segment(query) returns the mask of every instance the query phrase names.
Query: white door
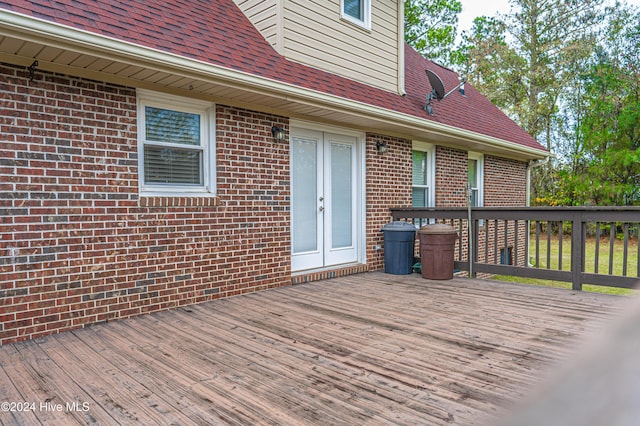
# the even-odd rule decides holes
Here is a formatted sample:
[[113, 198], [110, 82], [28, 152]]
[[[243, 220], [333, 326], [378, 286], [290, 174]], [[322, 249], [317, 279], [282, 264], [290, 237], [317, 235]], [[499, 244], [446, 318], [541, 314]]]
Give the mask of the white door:
[[357, 137], [303, 129], [296, 129], [291, 132], [291, 170], [292, 270], [302, 270], [353, 262], [358, 259], [358, 224], [359, 210], [358, 206], [359, 182], [357, 144]]

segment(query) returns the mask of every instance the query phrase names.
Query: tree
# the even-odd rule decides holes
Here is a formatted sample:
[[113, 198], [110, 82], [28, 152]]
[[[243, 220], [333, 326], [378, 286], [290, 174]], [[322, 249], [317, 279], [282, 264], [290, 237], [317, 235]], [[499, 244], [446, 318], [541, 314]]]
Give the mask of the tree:
[[523, 79], [522, 70], [526, 65], [525, 61], [507, 41], [507, 26], [503, 16], [499, 15], [495, 17], [479, 17], [475, 18], [471, 34], [463, 34], [463, 42], [459, 51], [464, 58], [460, 72], [496, 105], [513, 118], [523, 115], [522, 107], [526, 98], [526, 88], [522, 83]]
[[452, 64], [452, 60], [455, 56], [455, 42], [457, 34], [458, 15], [462, 9], [461, 3], [456, 0], [406, 0], [405, 5], [405, 41], [424, 56], [447, 67]]
[[598, 18], [598, 6], [602, 0], [511, 0], [512, 12], [507, 15], [499, 15], [494, 18], [476, 18], [471, 34], [464, 36], [465, 49], [467, 53], [469, 80], [498, 105], [505, 109], [527, 132], [553, 149], [553, 120], [558, 111], [559, 100], [574, 72], [569, 65], [591, 54], [594, 41], [592, 29]]
[[[490, 18], [482, 17], [475, 20], [471, 33], [463, 36], [463, 50], [466, 55], [466, 73], [469, 80], [531, 135], [545, 145], [553, 154], [568, 146], [559, 139], [567, 135], [566, 126], [575, 126], [572, 115], [563, 110], [572, 100], [568, 98], [575, 94], [571, 88], [576, 78], [576, 67], [584, 63], [591, 53], [596, 40], [594, 32], [598, 20], [602, 18], [601, 0], [510, 0], [511, 13]], [[545, 167], [536, 168], [532, 176], [532, 194], [539, 197], [552, 189], [557, 174], [551, 169], [555, 166], [551, 163]]]
[[580, 126], [580, 130], [584, 138], [585, 163], [586, 171], [590, 184], [586, 191], [594, 204], [629, 205], [640, 205], [640, 58], [637, 54], [640, 50], [640, 12], [616, 5], [615, 9], [609, 10], [610, 20], [602, 37], [603, 41], [594, 55], [590, 70], [583, 76], [586, 95], [586, 114]]
[[454, 48], [455, 30], [449, 28], [457, 23], [457, 15], [461, 9], [458, 1], [408, 0], [406, 4], [407, 20], [407, 41], [427, 56], [455, 69], [556, 156], [546, 167], [535, 168], [532, 174], [532, 198], [551, 205], [613, 204], [618, 205], [640, 204], [640, 41], [640, 11], [622, 3], [607, 9], [603, 7], [604, 0], [510, 0], [511, 13], [477, 18], [471, 31], [463, 34], [462, 43]]

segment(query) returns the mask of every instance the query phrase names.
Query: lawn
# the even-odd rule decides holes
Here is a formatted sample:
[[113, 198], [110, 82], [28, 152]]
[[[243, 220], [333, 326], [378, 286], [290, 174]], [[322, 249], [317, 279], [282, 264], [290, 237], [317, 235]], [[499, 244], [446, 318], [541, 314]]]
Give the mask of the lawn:
[[[559, 239], [552, 236], [548, 251], [546, 236], [543, 235], [539, 242], [539, 254], [540, 268], [547, 268], [547, 252], [550, 256], [549, 269], [559, 269]], [[498, 275], [492, 278], [498, 280], [571, 289], [571, 283], [547, 280]], [[628, 242], [626, 263], [627, 267], [626, 276], [638, 276], [638, 238], [632, 238]], [[609, 237], [600, 238], [598, 254], [598, 273], [605, 274], [609, 273], [610, 250]], [[614, 243], [612, 266], [612, 275], [624, 276], [624, 246], [623, 241], [617, 239]], [[629, 295], [637, 294], [640, 290], [633, 290], [603, 286], [583, 285], [583, 290], [610, 294]], [[595, 272], [596, 246], [596, 238], [588, 238], [586, 248], [586, 263], [585, 268], [586, 272]], [[571, 270], [571, 237], [564, 236], [562, 244], [562, 270]], [[531, 235], [529, 247], [529, 264], [536, 265], [536, 245], [535, 236]]]

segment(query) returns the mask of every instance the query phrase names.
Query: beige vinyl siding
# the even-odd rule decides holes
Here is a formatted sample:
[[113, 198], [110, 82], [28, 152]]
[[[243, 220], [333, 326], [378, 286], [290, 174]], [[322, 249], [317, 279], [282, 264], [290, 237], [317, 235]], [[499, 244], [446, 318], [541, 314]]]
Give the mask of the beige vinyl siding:
[[282, 9], [281, 4], [283, 0], [233, 0], [261, 34], [278, 52], [282, 54], [282, 36], [283, 32], [282, 23]]
[[403, 90], [402, 77], [403, 70], [402, 53], [398, 49], [403, 46], [401, 39], [402, 31], [399, 16], [399, 0], [371, 0], [372, 6], [371, 29], [369, 30], [341, 18], [340, 0], [234, 0], [239, 7], [263, 36], [277, 51], [288, 59], [298, 62], [396, 93]]
[[284, 54], [287, 58], [392, 92], [398, 92], [398, 5], [396, 1], [384, 0], [372, 0], [371, 31], [367, 30], [340, 18], [340, 0], [290, 0], [285, 3], [284, 16]]

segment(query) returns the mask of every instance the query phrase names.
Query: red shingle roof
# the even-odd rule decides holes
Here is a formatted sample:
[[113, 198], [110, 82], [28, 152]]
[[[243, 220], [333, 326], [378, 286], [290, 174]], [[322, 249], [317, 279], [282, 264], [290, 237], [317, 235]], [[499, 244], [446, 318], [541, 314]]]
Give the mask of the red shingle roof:
[[154, 0], [114, 1], [74, 0], [0, 1], [0, 8], [140, 45], [236, 70], [314, 90], [475, 132], [532, 148], [544, 150], [542, 146], [470, 85], [466, 85], [466, 98], [455, 94], [440, 102], [434, 101], [435, 116], [431, 117], [424, 110], [425, 96], [431, 89], [425, 72], [427, 68], [436, 72], [448, 88], [459, 84], [455, 73], [425, 59], [409, 46], [405, 47], [406, 96], [402, 96], [320, 70], [287, 60], [278, 54], [256, 29], [232, 0]]

